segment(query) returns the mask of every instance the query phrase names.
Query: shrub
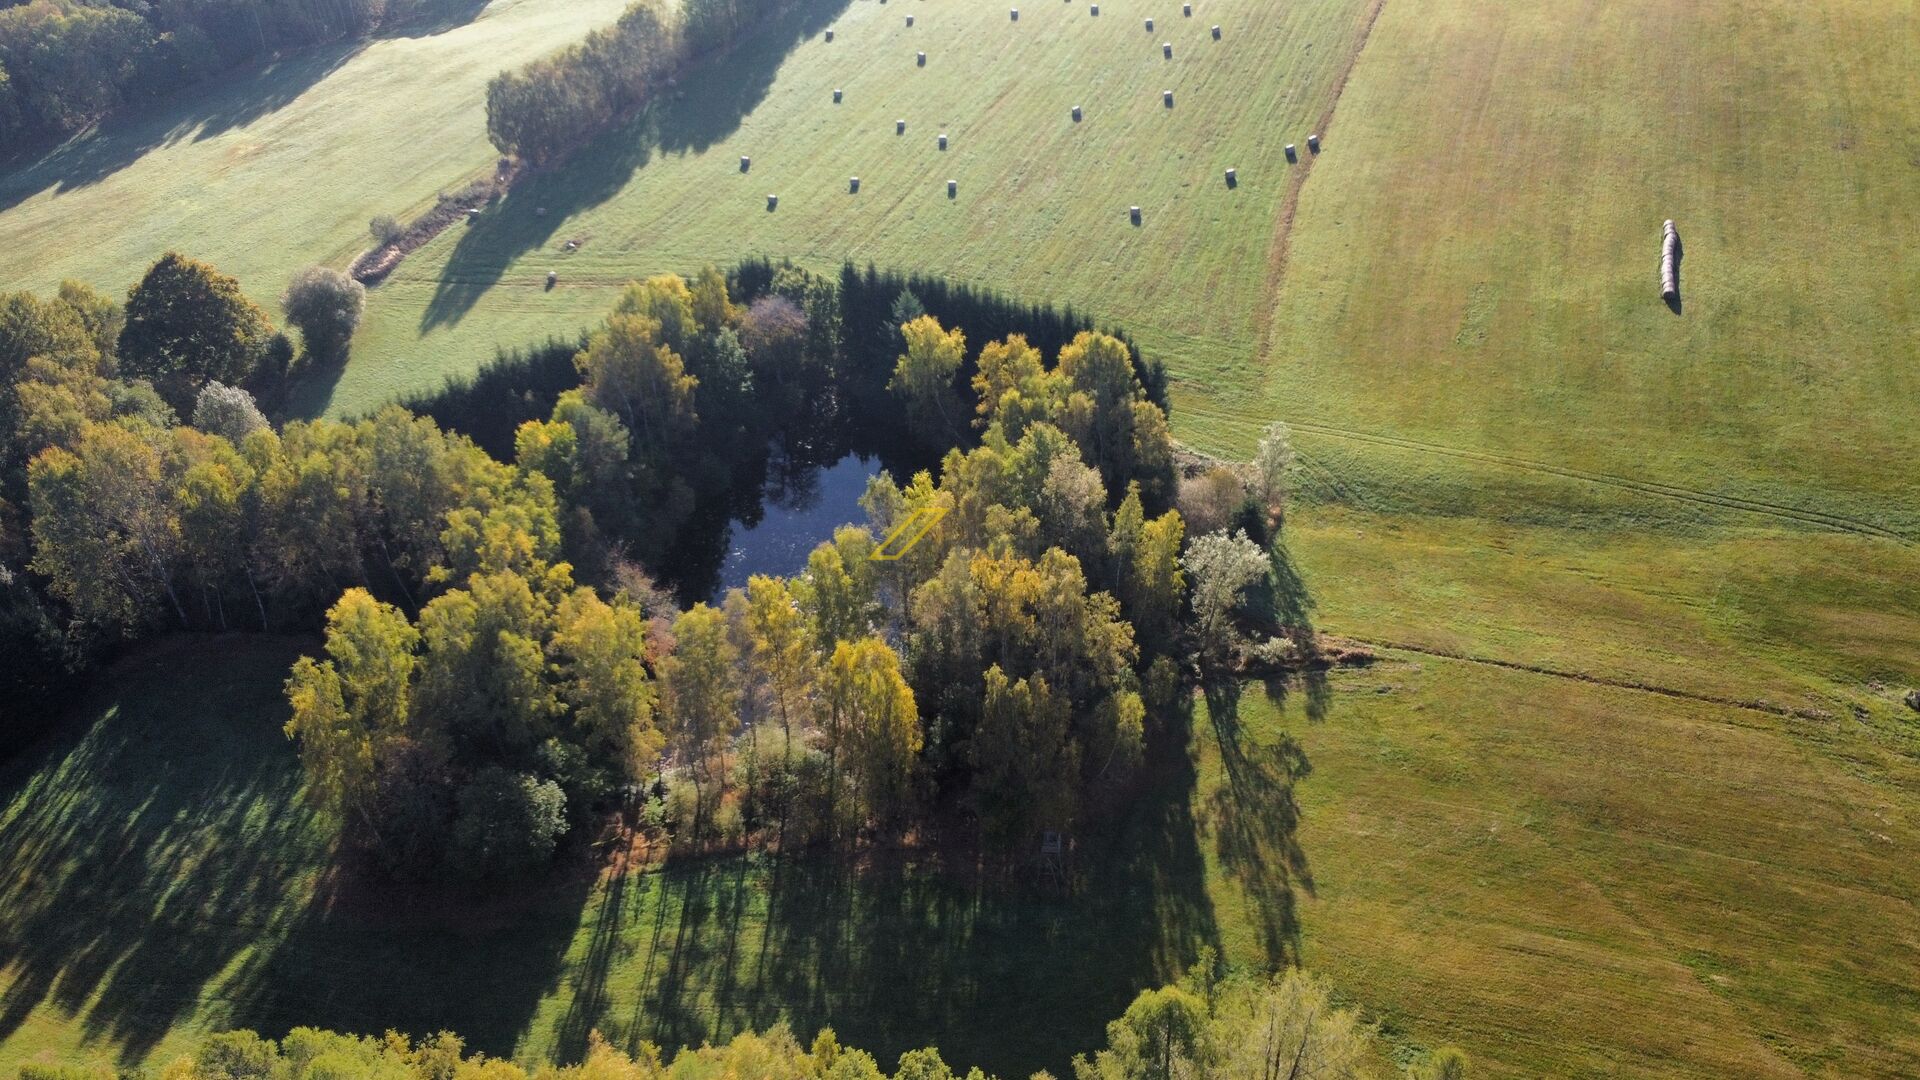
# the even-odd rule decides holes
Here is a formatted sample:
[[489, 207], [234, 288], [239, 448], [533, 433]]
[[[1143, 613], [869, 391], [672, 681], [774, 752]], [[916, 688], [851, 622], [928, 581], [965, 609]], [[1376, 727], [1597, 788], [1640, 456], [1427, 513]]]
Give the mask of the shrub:
[[376, 244], [383, 246], [397, 242], [404, 233], [404, 226], [392, 215], [379, 215], [370, 220], [369, 229], [370, 235]]
[[331, 360], [343, 355], [364, 311], [365, 287], [345, 274], [326, 267], [314, 266], [300, 272], [289, 285], [281, 303], [289, 322], [299, 328], [309, 356]]
[[494, 766], [480, 771], [458, 794], [459, 813], [453, 829], [452, 857], [458, 868], [476, 876], [492, 877], [508, 876], [532, 870], [549, 861], [566, 826], [566, 798], [556, 783]]
[[192, 416], [192, 426], [208, 434], [219, 435], [238, 446], [252, 432], [269, 428], [268, 422], [257, 406], [252, 396], [244, 390], [215, 381], [207, 384], [197, 396]]

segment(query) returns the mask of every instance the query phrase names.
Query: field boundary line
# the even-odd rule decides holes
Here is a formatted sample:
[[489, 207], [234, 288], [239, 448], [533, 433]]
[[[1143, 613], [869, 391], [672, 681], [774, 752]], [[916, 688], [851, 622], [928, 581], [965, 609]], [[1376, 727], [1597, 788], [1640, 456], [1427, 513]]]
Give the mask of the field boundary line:
[[[1275, 301], [1285, 276], [1290, 256], [1290, 237], [1303, 189], [1319, 156], [1317, 152], [1309, 148], [1303, 161], [1293, 172], [1276, 221], [1269, 249], [1266, 282], [1255, 314], [1257, 351], [1254, 355], [1262, 360], [1269, 355]], [[1335, 78], [1328, 103], [1320, 117], [1314, 133], [1325, 140], [1334, 118], [1335, 111], [1387, 0], [1373, 0], [1357, 38]]]
[[1437, 647], [1362, 636], [1323, 629], [1323, 633], [1332, 638], [1356, 642], [1373, 648], [1402, 652], [1556, 678], [1614, 689], [1646, 693], [1672, 699], [1755, 712], [1783, 719], [1794, 719], [1826, 723], [1835, 721], [1835, 715], [1812, 709], [1781, 705], [1758, 699], [1743, 699], [1675, 688], [1637, 680], [1616, 678], [1584, 672], [1477, 655]]
[[[1286, 421], [1290, 428], [1307, 433], [1451, 457], [1550, 475], [1655, 496], [1818, 526], [1836, 531], [1888, 540], [1907, 546], [1915, 545], [1915, 539], [1893, 529], [1833, 513], [1767, 502], [1740, 496], [1724, 495], [1664, 483], [1578, 469], [1499, 453], [1459, 448], [1402, 437], [1348, 429], [1314, 422]], [[1178, 410], [1216, 421], [1252, 427], [1262, 427], [1267, 421], [1185, 404]]]

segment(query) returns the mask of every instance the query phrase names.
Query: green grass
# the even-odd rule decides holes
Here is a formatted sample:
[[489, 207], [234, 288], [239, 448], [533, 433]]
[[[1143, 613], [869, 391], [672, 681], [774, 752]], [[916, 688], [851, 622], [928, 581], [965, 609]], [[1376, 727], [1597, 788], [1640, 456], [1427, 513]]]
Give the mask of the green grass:
[[725, 857], [598, 877], [576, 862], [541, 885], [476, 899], [456, 884], [399, 891], [358, 882], [332, 864], [326, 824], [300, 801], [297, 755], [280, 734], [279, 681], [301, 642], [236, 638], [169, 641], [122, 664], [62, 730], [0, 776], [0, 928], [0, 1072], [30, 1059], [159, 1064], [219, 1027], [460, 1030], [479, 1048], [531, 1062], [576, 1056], [589, 1034], [678, 1045], [784, 1019], [805, 1033], [824, 1023], [887, 1057], [932, 1042], [952, 1059], [1019, 1076], [1092, 1046], [1135, 989], [1172, 976], [1205, 944], [1239, 967], [1303, 961], [1380, 1022], [1401, 1054], [1451, 1041], [1469, 1049], [1487, 1075], [1906, 1075], [1920, 1065], [1920, 950], [1912, 939], [1920, 763], [1882, 748], [1871, 730], [1393, 650], [1375, 668], [1216, 697], [1154, 747], [1152, 773], [1109, 831], [1086, 838], [1075, 858], [1085, 881], [1069, 896], [1026, 877], [985, 886], [924, 860], [880, 857], [853, 873], [830, 863]]
[[[454, 229], [411, 258], [372, 297], [354, 361], [323, 406], [348, 414], [484, 361], [496, 345], [572, 332], [610, 307], [618, 285], [638, 275], [765, 253], [832, 270], [845, 258], [949, 275], [1032, 299], [1068, 303], [1124, 324], [1149, 351], [1182, 365], [1201, 357], [1249, 357], [1275, 219], [1291, 175], [1282, 144], [1305, 141], [1362, 29], [1365, 0], [1305, 0], [1276, 7], [1256, 0], [1213, 0], [1182, 19], [1178, 5], [1107, 4], [1092, 18], [1085, 3], [1027, 5], [1014, 23], [1003, 6], [936, 0], [910, 5], [917, 25], [905, 27], [903, 8], [837, 0], [805, 0], [720, 59], [680, 80], [681, 93], [604, 138], [559, 171], [536, 178], [469, 228]], [[1238, 168], [1239, 188], [1226, 189], [1225, 168]], [[1129, 225], [1130, 205], [1143, 207], [1142, 227]], [[544, 291], [548, 270], [559, 271], [559, 288]], [[1175, 91], [1175, 109], [1163, 108], [1161, 90]], [[958, 180], [958, 198], [946, 198], [946, 179]], [[766, 211], [766, 194], [779, 194], [778, 211]]]
[[172, 247], [238, 276], [244, 288], [278, 318], [277, 298], [294, 271], [319, 261], [342, 267], [369, 244], [367, 224], [378, 213], [405, 217], [466, 177], [489, 171], [495, 159], [485, 134], [484, 84], [499, 69], [545, 54], [618, 17], [623, 0], [497, 0], [476, 15], [401, 27], [378, 40], [316, 49], [193, 88], [0, 175], [0, 289], [49, 291], [64, 278], [80, 279], [118, 297], [162, 253]]

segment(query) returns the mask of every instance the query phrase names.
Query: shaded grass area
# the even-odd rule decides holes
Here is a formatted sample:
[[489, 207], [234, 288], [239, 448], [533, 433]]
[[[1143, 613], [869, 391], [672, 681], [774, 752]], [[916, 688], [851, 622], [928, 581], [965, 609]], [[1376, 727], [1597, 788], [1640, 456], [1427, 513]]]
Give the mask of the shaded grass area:
[[617, 18], [623, 0], [497, 0], [481, 9], [469, 0], [445, 0], [426, 17], [371, 41], [320, 47], [212, 80], [127, 115], [32, 160], [10, 163], [0, 175], [0, 288], [50, 292], [64, 278], [77, 278], [117, 296], [168, 248], [213, 262], [268, 307], [299, 268], [319, 261], [341, 267], [370, 243], [366, 224], [376, 214], [408, 215], [473, 173], [490, 172], [494, 154], [485, 133], [484, 84], [495, 72], [552, 51]]
[[1008, 1075], [1065, 1067], [1071, 1054], [1092, 1047], [1135, 990], [1177, 974], [1218, 935], [1190, 806], [1194, 780], [1181, 723], [1157, 740], [1151, 774], [1108, 832], [1084, 838], [1076, 855], [1083, 878], [1073, 890], [1033, 868], [1000, 882], [891, 854], [851, 867], [831, 861], [720, 858], [603, 877], [578, 857], [535, 886], [481, 891], [452, 881], [405, 889], [371, 884], [332, 862], [329, 827], [301, 801], [297, 754], [281, 733], [285, 668], [307, 642], [236, 637], [171, 639], [120, 664], [64, 727], [0, 774], [0, 1072], [26, 1061], [97, 1060], [123, 1067], [164, 1062], [205, 1031], [245, 1025], [275, 1036], [300, 1023], [358, 1031], [460, 1031], [474, 1048], [531, 1061], [578, 1057], [593, 1029], [621, 1042], [694, 1043], [784, 1019], [806, 1034], [825, 1024], [888, 1058], [924, 1044]]

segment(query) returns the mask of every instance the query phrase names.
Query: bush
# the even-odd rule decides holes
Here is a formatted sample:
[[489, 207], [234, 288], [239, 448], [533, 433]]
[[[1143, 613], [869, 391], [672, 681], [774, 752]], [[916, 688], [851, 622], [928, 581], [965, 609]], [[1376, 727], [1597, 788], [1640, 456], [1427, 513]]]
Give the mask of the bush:
[[309, 356], [333, 360], [343, 355], [364, 311], [365, 287], [345, 274], [326, 267], [315, 266], [299, 272], [290, 284], [281, 302], [289, 322], [299, 328]]
[[404, 226], [392, 215], [379, 215], [370, 220], [369, 229], [370, 234], [376, 245], [385, 246], [397, 242], [404, 233]]
[[566, 795], [555, 782], [491, 766], [477, 774], [458, 794], [459, 814], [454, 826], [451, 855], [456, 867], [477, 877], [502, 877], [534, 870], [549, 861], [566, 826]]
[[192, 426], [205, 433], [219, 435], [238, 446], [252, 432], [269, 428], [268, 422], [257, 406], [252, 396], [244, 390], [215, 381], [207, 384], [197, 396], [192, 416]]

